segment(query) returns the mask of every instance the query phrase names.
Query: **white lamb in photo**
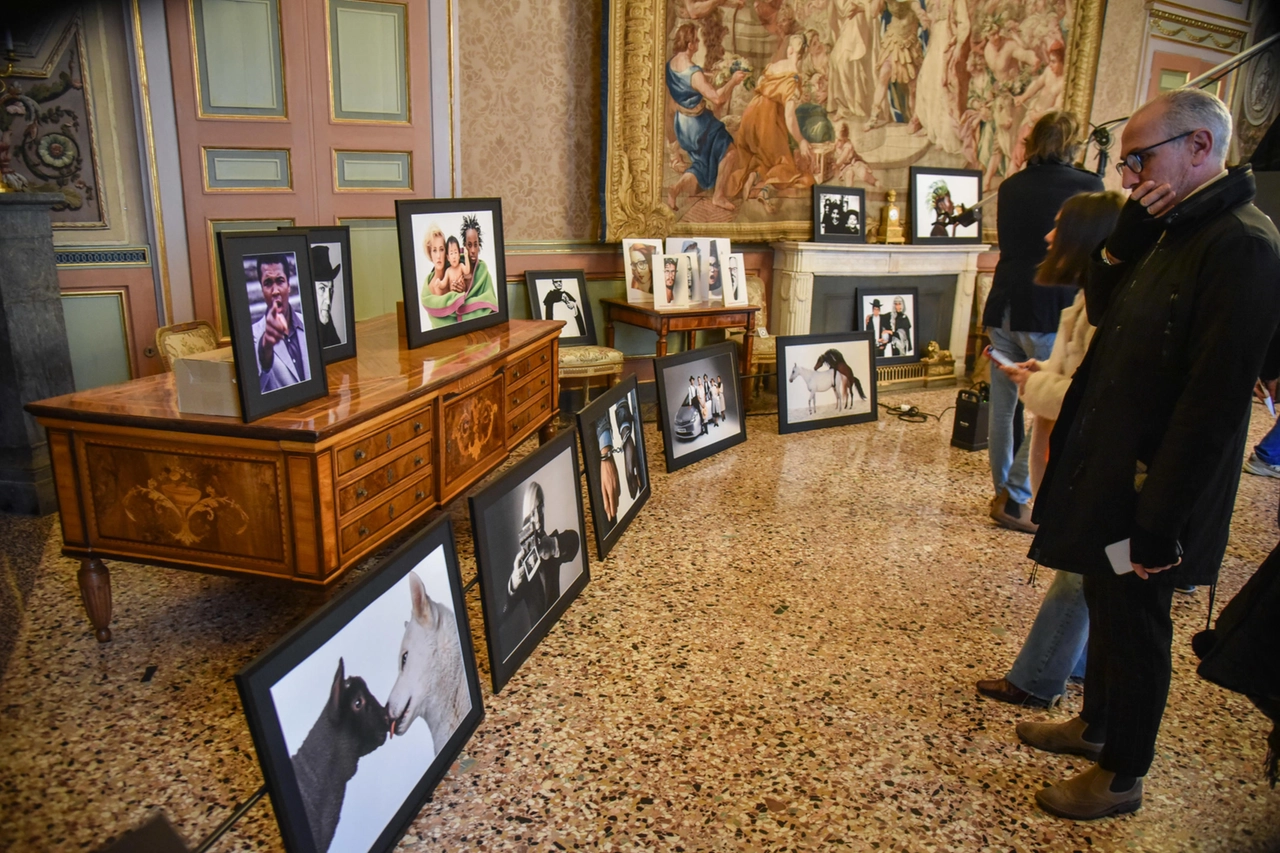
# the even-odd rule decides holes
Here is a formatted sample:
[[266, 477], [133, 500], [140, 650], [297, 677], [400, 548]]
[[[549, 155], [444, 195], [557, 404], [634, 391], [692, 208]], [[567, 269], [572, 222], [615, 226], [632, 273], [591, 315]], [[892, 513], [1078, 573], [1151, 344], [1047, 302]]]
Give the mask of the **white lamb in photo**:
[[406, 622], [398, 662], [399, 673], [386, 704], [391, 736], [404, 735], [416, 717], [422, 717], [430, 729], [434, 751], [438, 754], [471, 708], [455, 616], [452, 611], [430, 598], [418, 576], [411, 572], [409, 576], [412, 604], [411, 619]]

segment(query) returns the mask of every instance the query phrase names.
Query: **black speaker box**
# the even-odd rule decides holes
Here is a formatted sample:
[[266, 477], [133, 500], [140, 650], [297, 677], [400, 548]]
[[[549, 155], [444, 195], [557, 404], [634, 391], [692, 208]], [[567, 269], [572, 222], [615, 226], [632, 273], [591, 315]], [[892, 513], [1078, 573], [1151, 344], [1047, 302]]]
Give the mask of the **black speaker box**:
[[970, 451], [977, 451], [986, 449], [988, 445], [988, 431], [989, 405], [985, 386], [979, 390], [961, 390], [957, 395], [951, 445]]

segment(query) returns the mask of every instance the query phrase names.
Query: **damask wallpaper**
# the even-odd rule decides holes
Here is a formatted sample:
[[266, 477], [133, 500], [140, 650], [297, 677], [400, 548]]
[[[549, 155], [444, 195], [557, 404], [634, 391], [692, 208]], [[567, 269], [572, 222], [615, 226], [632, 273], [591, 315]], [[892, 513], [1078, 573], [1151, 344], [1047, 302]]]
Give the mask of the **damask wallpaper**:
[[462, 193], [467, 196], [497, 196], [502, 198], [505, 240], [540, 241], [595, 240], [601, 229], [597, 198], [602, 124], [600, 90], [602, 3], [567, 0], [467, 0], [457, 3], [461, 138], [460, 153]]

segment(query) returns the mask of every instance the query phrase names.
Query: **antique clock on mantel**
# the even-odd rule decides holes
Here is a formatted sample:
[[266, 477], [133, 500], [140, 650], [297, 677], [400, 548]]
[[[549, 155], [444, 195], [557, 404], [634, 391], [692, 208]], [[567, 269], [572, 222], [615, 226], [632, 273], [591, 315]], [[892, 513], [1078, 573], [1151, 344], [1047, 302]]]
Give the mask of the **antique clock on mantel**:
[[888, 244], [902, 244], [906, 243], [903, 231], [900, 211], [896, 203], [896, 190], [888, 189], [886, 197], [886, 202], [881, 210], [881, 221], [880, 228], [881, 242]]

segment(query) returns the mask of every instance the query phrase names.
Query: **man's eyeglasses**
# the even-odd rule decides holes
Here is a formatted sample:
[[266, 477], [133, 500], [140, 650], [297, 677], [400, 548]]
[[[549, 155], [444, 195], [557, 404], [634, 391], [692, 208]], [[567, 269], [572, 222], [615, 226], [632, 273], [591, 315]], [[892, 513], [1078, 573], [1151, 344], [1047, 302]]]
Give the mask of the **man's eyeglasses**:
[[1136, 175], [1144, 169], [1144, 158], [1157, 148], [1164, 145], [1182, 139], [1197, 131], [1191, 130], [1154, 144], [1138, 151], [1129, 153], [1122, 158], [1121, 162], [1114, 166], [1123, 179], [1126, 167]]

